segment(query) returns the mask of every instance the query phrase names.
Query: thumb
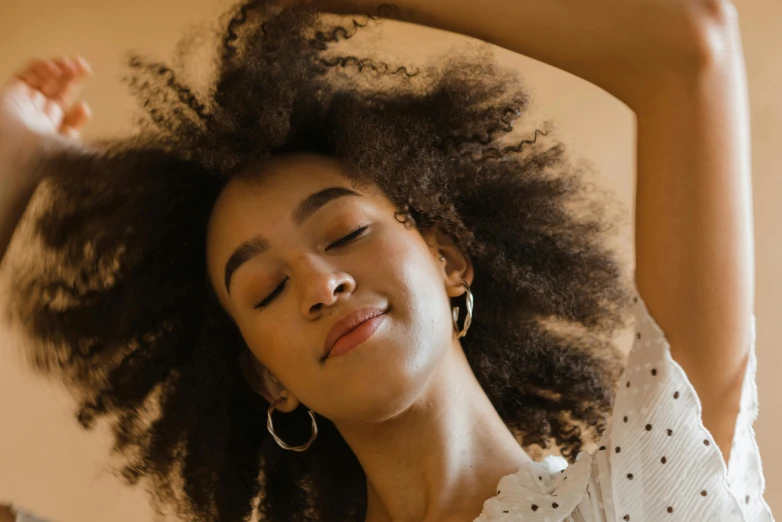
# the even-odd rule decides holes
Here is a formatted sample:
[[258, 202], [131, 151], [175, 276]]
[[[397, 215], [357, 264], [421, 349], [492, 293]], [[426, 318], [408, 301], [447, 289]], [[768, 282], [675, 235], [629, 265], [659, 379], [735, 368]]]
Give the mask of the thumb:
[[77, 129], [78, 129], [88, 122], [92, 115], [92, 111], [85, 101], [82, 101], [72, 106], [64, 116], [62, 121], [61, 128], [71, 127]]
[[60, 133], [64, 136], [77, 141], [81, 139], [81, 135], [80, 131], [76, 128], [71, 126], [61, 127]]

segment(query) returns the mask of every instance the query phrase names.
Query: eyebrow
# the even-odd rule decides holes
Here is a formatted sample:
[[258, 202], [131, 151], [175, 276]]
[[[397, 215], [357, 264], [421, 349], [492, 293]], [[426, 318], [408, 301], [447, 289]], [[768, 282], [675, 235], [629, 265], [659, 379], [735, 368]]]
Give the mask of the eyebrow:
[[[361, 196], [356, 192], [344, 187], [330, 187], [307, 196], [298, 205], [292, 215], [293, 222], [298, 226], [302, 224], [322, 207], [333, 200], [346, 196]], [[244, 263], [266, 251], [269, 247], [268, 241], [261, 236], [257, 235], [244, 242], [235, 249], [226, 263], [224, 281], [227, 292], [230, 297], [230, 282], [235, 271]]]

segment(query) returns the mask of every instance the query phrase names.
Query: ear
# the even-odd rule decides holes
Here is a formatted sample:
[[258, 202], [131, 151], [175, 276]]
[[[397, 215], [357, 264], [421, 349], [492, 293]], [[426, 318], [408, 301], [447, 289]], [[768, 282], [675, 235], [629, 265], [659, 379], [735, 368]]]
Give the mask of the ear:
[[[457, 297], [464, 294], [466, 290], [461, 283], [463, 279], [468, 285], [472, 285], [474, 274], [472, 263], [468, 256], [461, 252], [449, 237], [436, 226], [434, 226], [421, 233], [429, 247], [435, 262], [442, 274], [446, 283], [449, 297]], [[440, 256], [446, 259], [441, 261]]]
[[238, 357], [238, 361], [243, 375], [249, 386], [271, 404], [285, 397], [285, 400], [276, 406], [277, 410], [287, 413], [296, 409], [300, 402], [294, 396], [289, 393], [278, 379], [263, 365], [258, 360], [252, 352], [245, 348]]

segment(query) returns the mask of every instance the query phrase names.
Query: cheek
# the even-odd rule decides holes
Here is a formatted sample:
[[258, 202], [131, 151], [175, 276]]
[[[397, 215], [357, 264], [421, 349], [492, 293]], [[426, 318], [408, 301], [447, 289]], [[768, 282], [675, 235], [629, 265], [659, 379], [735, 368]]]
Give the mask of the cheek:
[[265, 321], [260, 321], [250, 327], [243, 327], [242, 331], [246, 342], [250, 350], [265, 368], [269, 369], [279, 380], [287, 382], [292, 386], [296, 383], [291, 383], [290, 379], [302, 374], [303, 368], [302, 360], [309, 354], [303, 353], [306, 349], [305, 342], [294, 334], [301, 330], [284, 318], [277, 318], [273, 325]]
[[437, 344], [444, 341], [450, 341], [450, 305], [445, 287], [445, 283], [439, 268], [433, 261], [431, 251], [419, 235], [416, 241], [398, 239], [390, 243], [378, 260], [389, 280], [394, 282], [390, 288], [392, 305], [396, 305], [396, 312], [411, 327], [407, 333], [409, 342], [419, 346]]
[[295, 335], [301, 328], [292, 328], [287, 324], [278, 324], [275, 336], [269, 336], [264, 332], [260, 339], [248, 345], [255, 356], [282, 384], [285, 388], [302, 402], [310, 407], [321, 408], [319, 398], [327, 387], [323, 381], [323, 375], [313, 358], [311, 342], [304, 338]]

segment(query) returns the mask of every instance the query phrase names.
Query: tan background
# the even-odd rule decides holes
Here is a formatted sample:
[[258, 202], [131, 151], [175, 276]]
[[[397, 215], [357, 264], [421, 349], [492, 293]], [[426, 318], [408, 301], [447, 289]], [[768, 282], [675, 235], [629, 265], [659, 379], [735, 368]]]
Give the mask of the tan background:
[[[104, 426], [90, 435], [80, 431], [71, 415], [73, 401], [54, 385], [32, 376], [20, 362], [18, 335], [0, 324], [0, 501], [13, 501], [51, 519], [64, 522], [144, 522], [152, 519], [144, 490], [123, 487], [106, 472], [109, 439]], [[0, 79], [8, 76], [29, 58], [82, 53], [97, 73], [83, 94], [94, 110], [94, 120], [85, 133], [86, 138], [124, 133], [130, 126], [135, 104], [120, 80], [123, 53], [131, 49], [168, 61], [179, 39], [194, 24], [213, 24], [226, 4], [225, 0], [140, 0], [125, 2], [88, 0], [16, 2], [0, 1]], [[778, 232], [782, 221], [782, 179], [777, 170], [782, 132], [782, 6], [779, 0], [734, 0], [739, 10], [748, 71], [751, 105], [755, 207], [757, 352], [760, 416], [755, 426], [767, 480], [765, 498], [775, 513], [782, 513], [782, 445], [776, 444], [782, 421], [782, 381], [776, 373], [782, 365], [782, 323], [779, 319], [777, 301], [782, 291], [782, 235]], [[499, 50], [498, 59], [519, 69], [532, 91], [534, 108], [523, 128], [536, 128], [546, 119], [558, 124], [558, 138], [568, 145], [573, 159], [584, 157], [626, 204], [630, 216], [623, 236], [625, 247], [632, 244], [635, 120], [630, 110], [601, 90], [573, 76], [530, 59]], [[421, 51], [443, 52], [462, 39], [405, 24], [390, 24], [361, 41], [375, 42], [403, 59], [421, 57]], [[21, 241], [17, 234], [11, 250], [19, 250]], [[195, 69], [205, 70], [196, 60]]]

